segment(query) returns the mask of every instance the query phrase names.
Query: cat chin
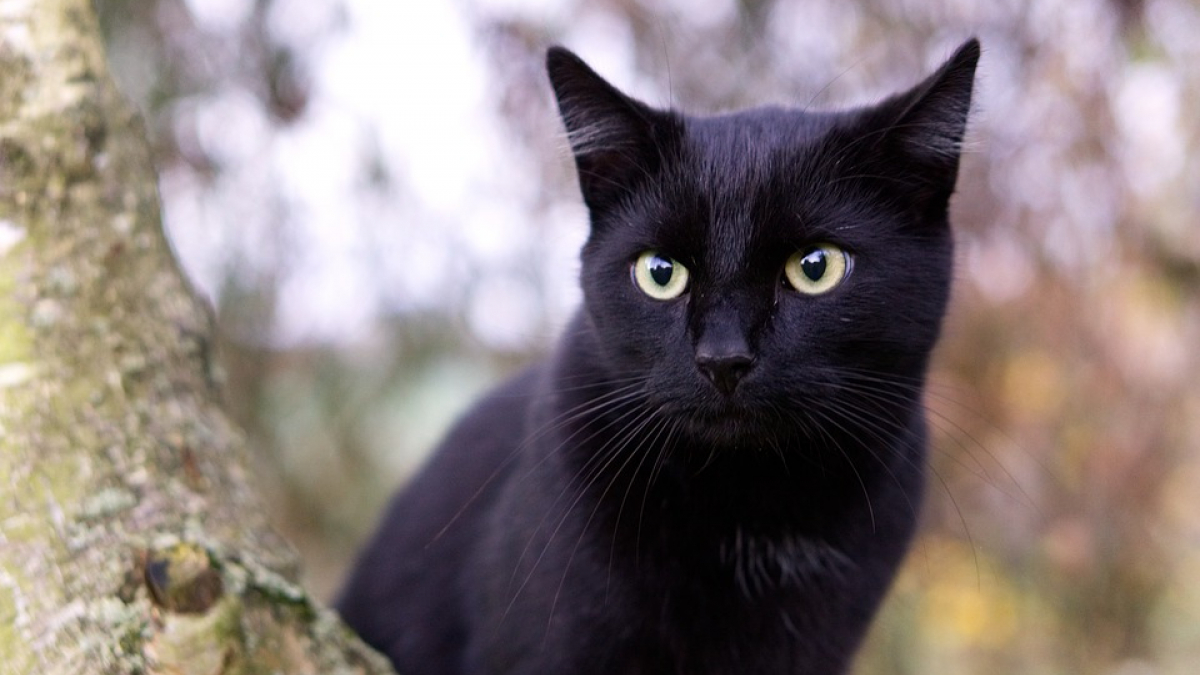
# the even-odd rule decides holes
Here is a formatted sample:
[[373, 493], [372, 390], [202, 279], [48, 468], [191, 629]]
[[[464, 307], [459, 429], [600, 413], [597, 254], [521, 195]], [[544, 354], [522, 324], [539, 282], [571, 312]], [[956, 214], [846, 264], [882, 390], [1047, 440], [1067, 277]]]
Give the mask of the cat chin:
[[742, 406], [725, 405], [691, 408], [677, 411], [670, 415], [675, 422], [682, 437], [701, 444], [733, 448], [754, 447], [762, 447], [764, 439], [775, 435], [775, 431], [763, 414]]

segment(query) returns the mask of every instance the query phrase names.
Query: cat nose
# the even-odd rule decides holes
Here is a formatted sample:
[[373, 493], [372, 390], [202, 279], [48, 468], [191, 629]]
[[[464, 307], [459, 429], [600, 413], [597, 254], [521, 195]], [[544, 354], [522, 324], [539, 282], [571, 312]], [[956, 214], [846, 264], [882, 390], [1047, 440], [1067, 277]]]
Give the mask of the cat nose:
[[741, 352], [723, 353], [713, 353], [697, 352], [695, 361], [699, 369], [716, 387], [722, 394], [727, 396], [733, 393], [741, 379], [750, 369], [754, 361], [750, 354]]
[[711, 308], [702, 319], [694, 352], [696, 366], [713, 384], [721, 394], [728, 396], [732, 394], [742, 379], [750, 370], [754, 362], [753, 352], [748, 342], [744, 323], [734, 310], [727, 304]]

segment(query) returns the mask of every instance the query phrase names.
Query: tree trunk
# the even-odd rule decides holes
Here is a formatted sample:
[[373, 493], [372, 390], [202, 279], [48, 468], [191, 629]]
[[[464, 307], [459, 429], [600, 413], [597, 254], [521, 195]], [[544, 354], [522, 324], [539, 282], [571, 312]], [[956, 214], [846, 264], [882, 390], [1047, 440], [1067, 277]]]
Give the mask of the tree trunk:
[[244, 441], [220, 409], [218, 374], [212, 361], [210, 315], [179, 274], [161, 231], [155, 181], [138, 121], [113, 88], [89, 0], [0, 0], [0, 673], [56, 675], [62, 673], [387, 673], [389, 667], [296, 585], [296, 555], [268, 526], [247, 474]]

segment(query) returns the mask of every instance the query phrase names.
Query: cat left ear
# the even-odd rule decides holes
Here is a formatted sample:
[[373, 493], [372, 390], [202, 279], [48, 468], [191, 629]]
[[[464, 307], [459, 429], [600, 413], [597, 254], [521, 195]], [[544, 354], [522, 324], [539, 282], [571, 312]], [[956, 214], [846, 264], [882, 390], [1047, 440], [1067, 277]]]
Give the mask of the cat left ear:
[[888, 150], [886, 155], [894, 159], [898, 155], [909, 163], [913, 178], [927, 189], [922, 191], [927, 197], [936, 198], [931, 206], [945, 206], [956, 180], [962, 141], [970, 109], [976, 68], [980, 53], [980, 44], [973, 38], [966, 42], [933, 74], [910, 90], [890, 98], [871, 110], [869, 116], [880, 133], [873, 147]]
[[642, 180], [654, 174], [680, 133], [680, 122], [674, 115], [657, 111], [625, 95], [602, 78], [577, 56], [565, 48], [555, 46], [548, 49], [546, 62], [548, 73], [576, 162], [584, 201], [593, 212], [604, 209], [629, 192]]

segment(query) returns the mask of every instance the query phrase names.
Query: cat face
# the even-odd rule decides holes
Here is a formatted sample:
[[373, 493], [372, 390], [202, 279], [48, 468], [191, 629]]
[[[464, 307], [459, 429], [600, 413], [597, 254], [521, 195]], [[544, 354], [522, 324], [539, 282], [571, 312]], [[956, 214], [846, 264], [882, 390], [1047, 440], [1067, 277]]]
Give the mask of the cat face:
[[822, 114], [769, 107], [703, 119], [654, 110], [617, 92], [566, 50], [551, 50], [550, 73], [579, 168], [581, 188], [591, 216], [591, 233], [582, 255], [585, 308], [604, 366], [614, 379], [642, 378], [648, 403], [711, 440], [736, 442], [742, 437], [834, 409], [836, 400], [853, 398], [859, 410], [879, 396], [916, 395], [948, 298], [953, 248], [945, 210], [953, 187], [978, 48], [972, 41], [925, 82], [872, 108]]

